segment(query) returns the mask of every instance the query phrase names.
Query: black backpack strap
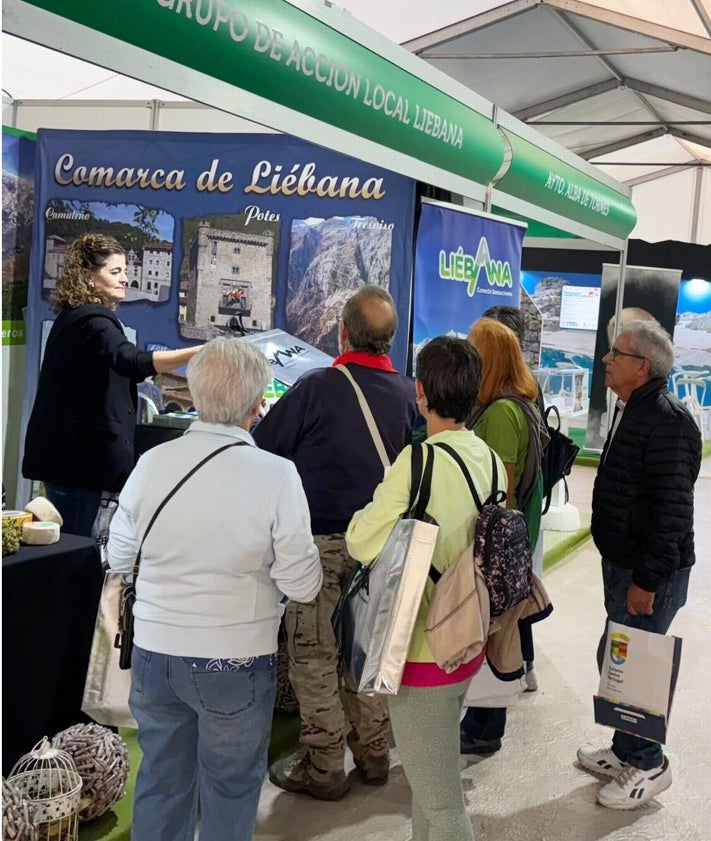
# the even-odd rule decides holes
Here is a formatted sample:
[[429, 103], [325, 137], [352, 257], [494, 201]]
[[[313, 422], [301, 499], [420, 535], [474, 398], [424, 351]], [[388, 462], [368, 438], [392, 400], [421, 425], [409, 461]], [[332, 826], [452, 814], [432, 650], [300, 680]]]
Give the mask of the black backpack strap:
[[[469, 471], [460, 455], [448, 444], [442, 442], [438, 442], [434, 445], [442, 449], [450, 455], [460, 468], [468, 485], [478, 511], [481, 512], [483, 504], [479, 496]], [[492, 494], [498, 490], [498, 472], [494, 455], [492, 450], [490, 450], [492, 458]]]
[[491, 503], [499, 505], [506, 500], [506, 494], [503, 490], [499, 489], [498, 472], [494, 450], [489, 447], [492, 465], [492, 474], [491, 491], [489, 497], [485, 500], [485, 504]]

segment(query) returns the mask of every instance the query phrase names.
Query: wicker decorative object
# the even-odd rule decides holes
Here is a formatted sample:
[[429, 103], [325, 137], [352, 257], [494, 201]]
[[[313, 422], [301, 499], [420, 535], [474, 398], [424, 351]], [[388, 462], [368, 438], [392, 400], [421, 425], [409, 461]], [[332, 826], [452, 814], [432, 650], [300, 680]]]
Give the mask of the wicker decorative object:
[[129, 763], [127, 747], [121, 737], [107, 728], [96, 724], [77, 724], [57, 734], [52, 741], [52, 746], [67, 752], [73, 759], [83, 782], [79, 820], [83, 822], [102, 816], [125, 794], [125, 787], [129, 771]]
[[52, 747], [45, 737], [32, 751], [17, 762], [8, 778], [8, 783], [16, 788], [21, 796], [29, 800], [34, 808], [39, 841], [76, 841], [78, 834], [78, 812], [81, 794], [82, 780], [71, 757], [65, 752]]
[[38, 841], [39, 837], [34, 807], [30, 801], [21, 795], [17, 788], [3, 778], [2, 783], [2, 841]]

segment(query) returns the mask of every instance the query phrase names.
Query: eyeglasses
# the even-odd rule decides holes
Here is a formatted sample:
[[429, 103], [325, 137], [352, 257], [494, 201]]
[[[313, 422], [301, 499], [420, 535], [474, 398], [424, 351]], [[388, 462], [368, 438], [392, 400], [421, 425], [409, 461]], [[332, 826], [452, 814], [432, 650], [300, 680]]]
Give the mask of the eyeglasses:
[[626, 357], [638, 359], [642, 360], [647, 358], [640, 355], [620, 351], [618, 348], [612, 347], [609, 349], [609, 353], [613, 361], [615, 361], [620, 357]]

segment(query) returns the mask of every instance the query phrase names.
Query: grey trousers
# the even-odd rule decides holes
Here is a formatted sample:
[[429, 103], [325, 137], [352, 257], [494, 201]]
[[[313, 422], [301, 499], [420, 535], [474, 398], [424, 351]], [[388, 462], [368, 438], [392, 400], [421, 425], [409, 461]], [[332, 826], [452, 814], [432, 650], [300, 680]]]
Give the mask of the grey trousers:
[[425, 688], [402, 686], [398, 694], [388, 698], [392, 730], [401, 762], [412, 792], [412, 841], [474, 841], [473, 830], [465, 805], [460, 772], [460, 744], [459, 723], [463, 702], [470, 679], [455, 684]]

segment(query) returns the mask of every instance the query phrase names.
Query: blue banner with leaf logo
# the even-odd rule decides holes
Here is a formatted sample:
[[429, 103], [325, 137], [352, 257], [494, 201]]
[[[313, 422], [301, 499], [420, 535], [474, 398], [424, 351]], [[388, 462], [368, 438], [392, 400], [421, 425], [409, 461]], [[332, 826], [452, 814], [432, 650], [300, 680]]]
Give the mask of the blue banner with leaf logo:
[[472, 323], [491, 307], [497, 305], [520, 306], [520, 273], [522, 246], [526, 228], [523, 224], [437, 202], [424, 201], [422, 205], [416, 241], [413, 306], [413, 340], [415, 352], [430, 339], [443, 334], [466, 336]]

